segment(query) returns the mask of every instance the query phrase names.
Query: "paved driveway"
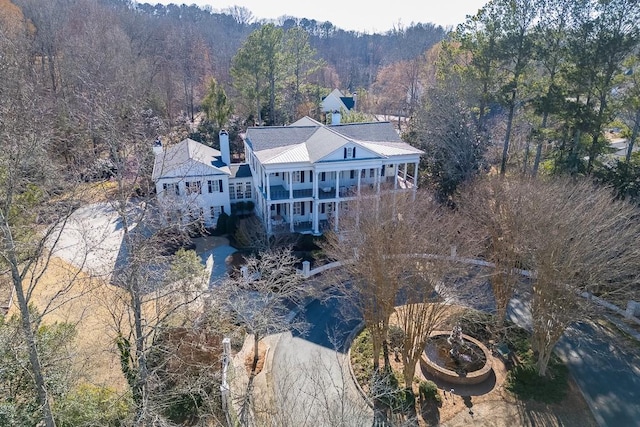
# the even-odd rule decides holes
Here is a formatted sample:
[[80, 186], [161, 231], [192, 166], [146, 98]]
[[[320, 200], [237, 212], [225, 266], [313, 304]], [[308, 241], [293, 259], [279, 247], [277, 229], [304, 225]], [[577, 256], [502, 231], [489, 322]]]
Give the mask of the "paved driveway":
[[306, 334], [288, 333], [282, 334], [275, 349], [272, 368], [272, 384], [279, 411], [286, 416], [286, 425], [297, 426], [372, 426], [372, 411], [364, 402], [356, 388], [350, 374], [347, 356], [344, 346], [347, 339], [360, 321], [346, 312], [348, 308], [344, 300], [338, 296], [334, 296], [323, 302], [313, 301], [300, 316], [310, 325]]
[[196, 246], [196, 252], [200, 257], [204, 265], [211, 269], [209, 283], [210, 289], [224, 280], [227, 276], [227, 257], [237, 251], [234, 247], [230, 246], [227, 238], [215, 236], [211, 236], [194, 239]]
[[[124, 235], [117, 212], [107, 203], [97, 203], [81, 207], [73, 213], [59, 235], [59, 239], [53, 248], [53, 254], [63, 259], [73, 265], [94, 275], [109, 277], [114, 268]], [[53, 245], [51, 241], [50, 249]]]

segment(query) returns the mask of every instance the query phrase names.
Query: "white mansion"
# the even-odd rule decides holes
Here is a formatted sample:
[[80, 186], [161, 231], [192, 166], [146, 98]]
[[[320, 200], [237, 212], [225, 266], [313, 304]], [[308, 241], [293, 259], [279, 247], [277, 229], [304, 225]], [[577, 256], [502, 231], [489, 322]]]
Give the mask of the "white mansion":
[[231, 213], [231, 204], [251, 200], [255, 208], [255, 213], [263, 222], [269, 234], [286, 231], [319, 234], [329, 223], [338, 228], [341, 211], [347, 202], [358, 196], [363, 189], [376, 191], [417, 191], [417, 172], [421, 151], [402, 141], [391, 124], [387, 122], [341, 124], [327, 126], [306, 117], [288, 126], [250, 127], [244, 137], [245, 163], [235, 164], [230, 162], [229, 139], [225, 130], [220, 133], [220, 151], [188, 139], [165, 150], [157, 149], [152, 178], [155, 182], [159, 203], [166, 211], [180, 216], [185, 220], [201, 219], [207, 226], [215, 226], [218, 217], [222, 212]]

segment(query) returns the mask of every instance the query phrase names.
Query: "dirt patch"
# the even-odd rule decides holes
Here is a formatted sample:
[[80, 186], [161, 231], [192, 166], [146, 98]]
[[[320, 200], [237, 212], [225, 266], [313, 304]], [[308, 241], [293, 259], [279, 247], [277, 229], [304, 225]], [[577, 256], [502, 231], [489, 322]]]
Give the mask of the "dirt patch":
[[[267, 346], [260, 340], [258, 347], [258, 361], [256, 367], [256, 375], [260, 373], [263, 369], [266, 357]], [[254, 350], [252, 346], [245, 356], [244, 361], [245, 366], [247, 374], [250, 374], [254, 358]]]

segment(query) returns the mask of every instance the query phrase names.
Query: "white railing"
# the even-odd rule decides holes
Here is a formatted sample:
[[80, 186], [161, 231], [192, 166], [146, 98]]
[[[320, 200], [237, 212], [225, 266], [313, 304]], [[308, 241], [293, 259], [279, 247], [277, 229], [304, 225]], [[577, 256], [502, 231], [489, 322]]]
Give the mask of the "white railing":
[[[636, 316], [640, 309], [640, 303], [633, 301], [628, 302], [626, 309], [622, 309], [617, 306], [587, 292], [583, 292], [580, 296], [593, 302], [598, 305], [614, 312], [640, 325], [640, 319]], [[456, 248], [452, 246], [450, 255], [424, 254], [412, 254], [406, 255], [413, 258], [434, 259], [447, 260], [485, 267], [495, 267], [494, 263], [479, 259], [469, 258], [465, 258], [457, 256]], [[307, 278], [311, 277], [329, 270], [343, 266], [345, 262], [340, 261], [334, 262], [320, 266], [314, 269], [310, 269], [310, 261], [303, 261], [303, 269], [297, 272]], [[512, 271], [526, 277], [535, 277], [535, 272], [521, 269], [513, 269]], [[352, 260], [346, 262], [353, 262]]]

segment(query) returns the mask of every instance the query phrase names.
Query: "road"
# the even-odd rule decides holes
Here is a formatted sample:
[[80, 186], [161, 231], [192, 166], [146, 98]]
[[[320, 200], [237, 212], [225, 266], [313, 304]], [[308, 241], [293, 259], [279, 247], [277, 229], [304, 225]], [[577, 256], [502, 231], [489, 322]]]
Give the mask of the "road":
[[[584, 322], [574, 325], [567, 330], [555, 348], [557, 354], [564, 361], [591, 409], [597, 423], [602, 427], [609, 426], [640, 427], [640, 353], [640, 345], [629, 338], [621, 339], [619, 334], [611, 332], [596, 324]], [[509, 315], [512, 321], [523, 327], [530, 329], [531, 315], [527, 304], [522, 301], [526, 299], [526, 294], [513, 297], [509, 307]]]
[[368, 426], [372, 425], [372, 412], [359, 394], [350, 375], [345, 345], [351, 334], [360, 323], [356, 317], [347, 312], [349, 307], [343, 298], [335, 295], [324, 301], [313, 301], [299, 316], [303, 317], [310, 326], [306, 334], [294, 333], [282, 334], [275, 349], [272, 370], [272, 384], [277, 401], [279, 425], [286, 426], [329, 426], [333, 425]]
[[595, 418], [600, 426], [640, 426], [640, 348], [637, 342], [632, 342], [628, 339], [621, 340], [601, 326], [591, 323], [580, 323], [567, 331], [556, 347], [557, 354], [564, 360], [592, 410]]

